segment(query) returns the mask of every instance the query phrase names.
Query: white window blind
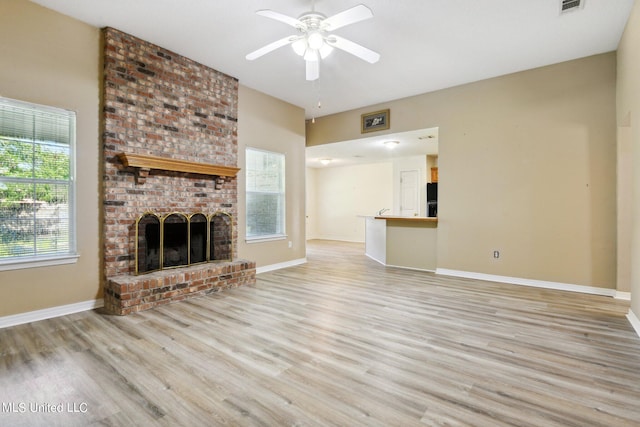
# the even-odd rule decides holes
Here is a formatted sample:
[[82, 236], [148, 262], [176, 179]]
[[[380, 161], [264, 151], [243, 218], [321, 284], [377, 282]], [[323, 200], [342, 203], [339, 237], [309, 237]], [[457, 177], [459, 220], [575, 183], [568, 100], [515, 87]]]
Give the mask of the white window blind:
[[247, 240], [252, 240], [285, 237], [285, 158], [283, 154], [249, 148], [246, 148], [246, 236]]
[[75, 113], [66, 110], [32, 104], [0, 97], [0, 264], [23, 261], [29, 258], [47, 258], [74, 255], [76, 251], [74, 217], [74, 184]]

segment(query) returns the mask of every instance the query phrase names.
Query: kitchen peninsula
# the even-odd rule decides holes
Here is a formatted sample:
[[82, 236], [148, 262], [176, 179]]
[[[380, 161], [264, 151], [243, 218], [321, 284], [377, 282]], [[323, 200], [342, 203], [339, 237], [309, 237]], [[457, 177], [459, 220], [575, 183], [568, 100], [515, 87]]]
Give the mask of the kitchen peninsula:
[[409, 217], [385, 215], [365, 217], [365, 254], [383, 265], [427, 271], [436, 271], [437, 237], [437, 227], [438, 219], [434, 217]]

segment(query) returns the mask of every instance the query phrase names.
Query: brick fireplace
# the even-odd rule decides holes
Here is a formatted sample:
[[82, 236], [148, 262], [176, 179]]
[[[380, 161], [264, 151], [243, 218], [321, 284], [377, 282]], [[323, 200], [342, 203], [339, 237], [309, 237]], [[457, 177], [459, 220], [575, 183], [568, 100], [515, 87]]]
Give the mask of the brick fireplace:
[[[237, 134], [237, 111], [238, 83], [236, 79], [157, 46], [111, 28], [103, 29], [104, 40], [103, 147], [104, 174], [103, 179], [103, 229], [105, 286], [104, 297], [106, 310], [111, 313], [124, 315], [160, 305], [241, 285], [255, 283], [255, 263], [237, 258]], [[200, 215], [208, 218], [222, 212], [228, 220], [229, 259], [222, 261], [213, 259], [191, 265], [162, 269], [145, 274], [136, 274], [136, 221], [148, 212], [163, 218], [172, 218], [172, 214], [189, 218]]]

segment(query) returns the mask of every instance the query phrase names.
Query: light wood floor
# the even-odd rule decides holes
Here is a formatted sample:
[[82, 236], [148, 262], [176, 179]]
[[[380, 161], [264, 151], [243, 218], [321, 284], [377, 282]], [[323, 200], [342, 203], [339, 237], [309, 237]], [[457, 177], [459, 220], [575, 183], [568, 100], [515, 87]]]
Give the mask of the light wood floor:
[[640, 340], [626, 320], [628, 304], [610, 298], [445, 277], [384, 267], [364, 257], [362, 245], [316, 241], [309, 245], [308, 264], [259, 275], [257, 286], [241, 288], [124, 317], [87, 312], [0, 330], [0, 426], [214, 426], [218, 425], [305, 426], [604, 426], [640, 426]]

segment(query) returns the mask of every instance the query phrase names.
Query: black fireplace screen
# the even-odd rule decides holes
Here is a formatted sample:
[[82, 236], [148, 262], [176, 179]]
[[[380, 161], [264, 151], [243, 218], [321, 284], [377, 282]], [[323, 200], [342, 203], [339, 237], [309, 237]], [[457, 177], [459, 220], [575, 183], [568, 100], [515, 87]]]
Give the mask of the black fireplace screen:
[[141, 215], [136, 221], [136, 274], [148, 273], [153, 271], [215, 261], [232, 261], [233, 248], [232, 243], [232, 216], [225, 212], [217, 212], [208, 216], [202, 213], [188, 215], [181, 213], [172, 213], [161, 216], [150, 211]]

